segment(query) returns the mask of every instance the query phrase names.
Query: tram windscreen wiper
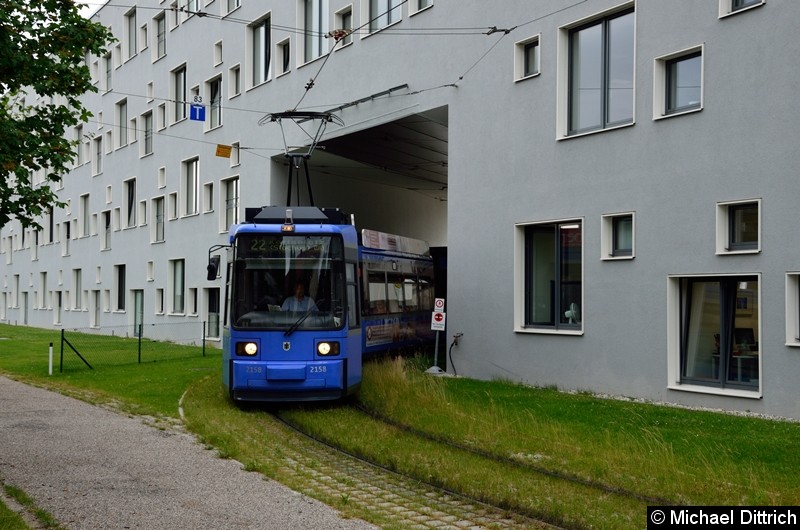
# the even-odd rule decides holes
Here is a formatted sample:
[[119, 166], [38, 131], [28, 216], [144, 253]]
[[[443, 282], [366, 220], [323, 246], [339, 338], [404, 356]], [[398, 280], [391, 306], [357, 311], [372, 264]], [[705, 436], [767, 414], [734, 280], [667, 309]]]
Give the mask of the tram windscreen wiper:
[[[318, 310], [318, 305], [309, 309], [293, 324], [284, 332], [284, 336], [288, 336], [298, 329], [300, 325], [304, 322], [311, 313]], [[316, 303], [318, 304], [323, 302], [326, 300], [321, 300]]]

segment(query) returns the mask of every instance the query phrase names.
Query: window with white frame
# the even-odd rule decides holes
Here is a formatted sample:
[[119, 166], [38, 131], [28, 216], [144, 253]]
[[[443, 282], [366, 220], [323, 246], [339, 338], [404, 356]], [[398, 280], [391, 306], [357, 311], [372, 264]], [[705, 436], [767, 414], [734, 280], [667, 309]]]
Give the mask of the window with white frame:
[[241, 68], [238, 64], [233, 67], [229, 69], [228, 81], [229, 93], [228, 97], [230, 99], [237, 96], [241, 93]]
[[115, 275], [114, 288], [115, 286], [115, 311], [125, 311], [126, 307], [126, 264], [120, 264], [118, 265], [114, 265]]
[[278, 55], [278, 59], [280, 59], [279, 74], [280, 75], [284, 74], [289, 72], [291, 68], [291, 55], [290, 40], [291, 39], [287, 38], [277, 44]]
[[719, 0], [719, 14], [720, 18], [739, 13], [740, 12], [764, 5], [766, 0]]
[[205, 288], [204, 292], [207, 303], [206, 311], [207, 321], [208, 323], [206, 331], [209, 338], [220, 338], [221, 324], [220, 288]]
[[151, 242], [155, 243], [158, 242], [163, 242], [165, 239], [165, 219], [166, 221], [165, 202], [163, 195], [162, 197], [153, 198], [151, 211], [153, 216], [151, 236]]
[[185, 65], [175, 69], [172, 73], [172, 92], [173, 96], [172, 103], [174, 111], [173, 114], [173, 122], [177, 122], [186, 119], [187, 115], [186, 103], [187, 99], [187, 71]]
[[169, 261], [170, 279], [170, 284], [172, 296], [171, 298], [172, 304], [170, 309], [170, 313], [181, 314], [185, 313], [185, 293], [186, 289], [185, 282], [185, 259], [175, 259]]
[[152, 110], [142, 114], [142, 124], [144, 135], [142, 145], [142, 156], [146, 156], [153, 153], [153, 119]]
[[102, 173], [103, 169], [103, 149], [102, 134], [93, 140], [94, 144], [94, 155], [92, 161], [92, 174], [95, 175]]
[[206, 83], [206, 87], [209, 103], [209, 118], [208, 116], [209, 129], [213, 129], [222, 125], [222, 77], [220, 76]]
[[139, 29], [139, 43], [140, 47], [139, 51], [145, 51], [149, 45], [148, 28], [147, 24], [143, 24]]
[[124, 37], [125, 49], [126, 53], [125, 60], [127, 61], [136, 55], [138, 51], [137, 44], [137, 36], [138, 28], [136, 20], [136, 9], [135, 7], [125, 14], [125, 25], [123, 39]]
[[198, 214], [199, 204], [200, 180], [199, 158], [194, 158], [183, 162], [183, 172], [182, 187], [181, 191], [183, 196], [182, 207], [182, 216]]
[[559, 83], [561, 87], [558, 94], [559, 132], [561, 137], [583, 134], [632, 124], [634, 117], [634, 81], [635, 13], [631, 3], [627, 3], [623, 7], [560, 29], [559, 36]]
[[82, 310], [83, 306], [82, 301], [83, 301], [82, 290], [82, 269], [78, 268], [73, 270], [73, 287], [72, 291], [73, 303], [73, 310]]
[[240, 7], [241, 3], [241, 0], [226, 0], [226, 14], [231, 12]]
[[620, 259], [630, 259], [634, 257], [634, 212], [608, 214], [601, 216], [601, 259], [605, 260]]
[[800, 347], [800, 271], [786, 272], [785, 312], [785, 344], [788, 346]]
[[102, 224], [101, 229], [101, 250], [107, 250], [111, 249], [111, 240], [112, 226], [111, 211], [105, 211], [101, 213], [101, 220]]
[[213, 212], [214, 206], [214, 182], [208, 182], [203, 185], [203, 212], [208, 213]]
[[158, 60], [166, 55], [166, 35], [167, 31], [166, 22], [166, 15], [163, 11], [153, 18], [153, 22], [155, 29], [154, 35], [155, 41], [155, 45], [153, 48], [153, 61]]
[[90, 234], [90, 202], [89, 204], [90, 195], [88, 194], [81, 195], [79, 199], [79, 231], [80, 237], [88, 237]]
[[405, 3], [400, 0], [370, 0], [364, 4], [368, 4], [367, 19], [370, 33], [378, 31], [400, 21], [402, 17], [401, 6]]
[[116, 104], [116, 126], [118, 130], [117, 141], [117, 148], [128, 145], [128, 121], [127, 100], [123, 99]]
[[522, 261], [516, 265], [517, 269], [516, 279], [518, 296], [515, 327], [517, 331], [570, 332], [582, 332], [583, 288], [583, 222], [579, 218], [560, 221], [516, 225], [518, 253]]
[[668, 299], [668, 350], [670, 358], [668, 364], [670, 388], [701, 391], [706, 387], [712, 392], [731, 391], [755, 392], [760, 390], [761, 355], [760, 338], [760, 278], [758, 274], [738, 274], [732, 275], [684, 276], [670, 277]]
[[520, 80], [535, 76], [540, 73], [540, 36], [537, 35], [515, 43], [515, 80]]
[[654, 119], [701, 110], [703, 101], [703, 46], [701, 45], [671, 54], [656, 58], [654, 62]]
[[336, 12], [335, 16], [336, 20], [335, 29], [345, 30], [346, 34], [341, 39], [341, 46], [345, 46], [352, 43], [353, 15], [352, 4]]
[[433, 0], [411, 0], [409, 6], [409, 10], [411, 14], [413, 14], [419, 11], [432, 7], [433, 3]]
[[222, 213], [222, 224], [219, 231], [227, 231], [231, 225], [239, 222], [239, 177], [234, 178], [223, 180], [222, 182], [224, 197], [224, 213]]
[[220, 65], [223, 61], [223, 41], [217, 41], [214, 45], [213, 49], [214, 51], [214, 66]]
[[271, 76], [270, 60], [271, 34], [271, 26], [270, 17], [268, 16], [254, 23], [250, 28], [252, 68], [251, 86], [256, 86], [269, 80]]
[[716, 213], [716, 254], [753, 253], [760, 252], [761, 232], [761, 199], [751, 199], [738, 201], [722, 202], [717, 204]]
[[125, 225], [127, 228], [136, 227], [136, 221], [137, 206], [136, 195], [136, 178], [127, 180], [123, 183], [126, 200], [125, 207], [125, 216], [126, 220]]
[[112, 78], [113, 66], [112, 55], [109, 53], [105, 55], [103, 62], [105, 70], [103, 85], [103, 92], [110, 92], [113, 88]]
[[304, 35], [304, 62], [309, 62], [327, 53], [328, 49], [327, 41], [329, 4], [328, 0], [303, 0], [304, 16], [304, 25], [303, 29]]

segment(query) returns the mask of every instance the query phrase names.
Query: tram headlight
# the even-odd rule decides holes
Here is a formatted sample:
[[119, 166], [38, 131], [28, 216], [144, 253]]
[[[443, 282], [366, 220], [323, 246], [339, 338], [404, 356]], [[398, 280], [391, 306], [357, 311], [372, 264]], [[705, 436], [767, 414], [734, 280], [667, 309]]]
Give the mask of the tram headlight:
[[340, 347], [339, 342], [333, 342], [325, 341], [317, 343], [317, 353], [321, 356], [334, 356], [339, 355], [340, 351]]
[[236, 350], [236, 354], [240, 356], [255, 356], [258, 352], [258, 345], [254, 342], [241, 342], [237, 343]]

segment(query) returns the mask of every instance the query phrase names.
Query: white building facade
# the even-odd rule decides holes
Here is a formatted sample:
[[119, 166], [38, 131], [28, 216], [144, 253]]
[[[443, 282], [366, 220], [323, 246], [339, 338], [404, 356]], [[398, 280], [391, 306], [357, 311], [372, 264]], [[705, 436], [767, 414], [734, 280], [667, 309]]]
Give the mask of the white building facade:
[[[587, 0], [507, 1], [475, 6], [452, 0], [147, 1], [105, 5], [95, 16], [119, 38], [107, 56], [86, 58], [99, 91], [84, 98], [95, 116], [72, 132], [81, 145], [75, 167], [64, 179], [58, 196], [68, 205], [41, 219], [42, 231], [23, 230], [13, 223], [0, 230], [0, 321], [44, 327], [95, 328], [149, 324], [206, 323], [208, 337], [219, 336], [224, 284], [204, 279], [209, 246], [226, 243], [227, 226], [243, 218], [244, 207], [286, 204], [288, 169], [285, 146], [305, 146], [313, 123], [281, 126], [263, 117], [288, 110], [332, 112], [344, 123], [329, 123], [309, 163], [315, 203], [354, 213], [358, 226], [419, 238], [447, 250], [447, 335], [462, 333], [448, 369], [473, 378], [496, 378], [668, 402], [800, 418], [794, 374], [800, 374], [800, 254], [794, 233], [800, 110], [793, 102], [800, 74], [792, 65], [800, 44], [792, 35], [800, 4], [791, 0]], [[309, 202], [302, 169], [295, 172], [292, 202]]]

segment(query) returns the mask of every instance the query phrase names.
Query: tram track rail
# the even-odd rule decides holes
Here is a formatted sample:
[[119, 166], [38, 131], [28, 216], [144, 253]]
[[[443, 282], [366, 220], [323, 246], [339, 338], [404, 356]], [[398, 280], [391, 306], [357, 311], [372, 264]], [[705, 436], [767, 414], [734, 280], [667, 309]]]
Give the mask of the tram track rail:
[[561, 529], [556, 523], [545, 521], [507, 507], [497, 506], [390, 468], [379, 463], [335, 446], [309, 432], [277, 411], [271, 411], [270, 418], [312, 445], [304, 444], [303, 455], [287, 456], [287, 461], [292, 465], [298, 466], [325, 489], [328, 484], [334, 491], [322, 492], [329, 496], [337, 494], [348, 502], [361, 502], [399, 526], [411, 528], [534, 529]]
[[489, 460], [520, 468], [528, 471], [548, 476], [557, 479], [596, 489], [602, 492], [638, 500], [653, 505], [663, 505], [678, 506], [682, 504], [668, 499], [645, 495], [622, 488], [583, 478], [577, 475], [560, 472], [519, 460], [476, 448], [462, 443], [458, 443], [445, 437], [418, 429], [414, 427], [397, 421], [357, 403], [351, 406], [367, 416], [391, 426], [409, 434], [458, 450], [467, 452]]

